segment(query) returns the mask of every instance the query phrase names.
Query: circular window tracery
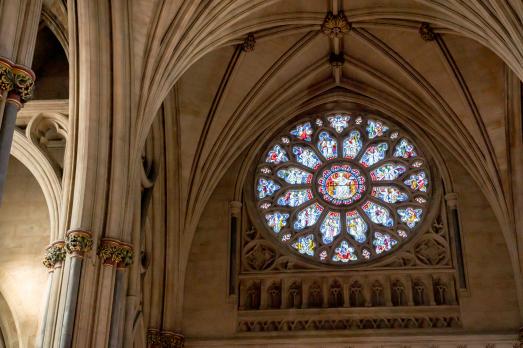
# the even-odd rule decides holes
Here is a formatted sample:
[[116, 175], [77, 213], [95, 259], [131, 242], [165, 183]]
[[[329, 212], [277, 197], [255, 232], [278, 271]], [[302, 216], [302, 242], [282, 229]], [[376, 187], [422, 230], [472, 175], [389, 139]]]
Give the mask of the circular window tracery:
[[255, 184], [258, 213], [271, 234], [287, 247], [303, 256], [315, 259], [323, 263], [343, 265], [369, 261], [386, 254], [397, 248], [415, 233], [427, 213], [431, 192], [430, 171], [419, 149], [402, 130], [376, 116], [336, 113], [301, 121], [289, 128], [268, 146], [257, 168], [255, 176]]

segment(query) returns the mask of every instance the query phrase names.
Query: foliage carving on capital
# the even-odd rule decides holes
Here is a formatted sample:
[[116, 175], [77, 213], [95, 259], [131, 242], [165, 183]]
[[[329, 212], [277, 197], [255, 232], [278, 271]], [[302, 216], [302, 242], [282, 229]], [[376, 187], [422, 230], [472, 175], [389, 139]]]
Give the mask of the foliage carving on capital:
[[79, 257], [83, 257], [85, 253], [91, 251], [93, 243], [92, 237], [90, 232], [79, 230], [71, 230], [66, 233], [65, 249], [67, 253], [73, 256]]
[[131, 265], [133, 261], [133, 257], [134, 253], [133, 250], [132, 245], [113, 239], [109, 238], [105, 238], [101, 240], [100, 245], [98, 250], [98, 254], [103, 264], [108, 265], [115, 266], [119, 268], [125, 268]]
[[44, 257], [43, 262], [44, 266], [51, 271], [58, 265], [65, 260], [66, 255], [65, 246], [65, 241], [61, 240], [53, 243], [47, 247], [44, 253]]
[[21, 103], [24, 103], [31, 99], [33, 95], [35, 80], [35, 76], [33, 71], [23, 66], [13, 64], [11, 61], [0, 57], [0, 90], [7, 92], [13, 92], [14, 95], [9, 98], [15, 101], [19, 99]]
[[335, 15], [331, 12], [329, 12], [326, 17], [322, 25], [321, 29], [323, 33], [331, 38], [340, 38], [351, 29], [351, 24], [347, 20], [346, 16], [341, 12]]

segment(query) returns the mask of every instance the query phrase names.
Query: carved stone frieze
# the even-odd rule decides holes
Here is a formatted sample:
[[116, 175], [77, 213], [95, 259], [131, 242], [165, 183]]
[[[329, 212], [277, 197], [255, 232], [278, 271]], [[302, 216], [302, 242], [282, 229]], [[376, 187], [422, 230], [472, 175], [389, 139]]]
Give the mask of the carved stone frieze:
[[150, 347], [157, 348], [183, 348], [185, 339], [183, 335], [179, 333], [176, 333], [168, 331], [163, 331], [156, 329], [149, 329], [147, 332], [147, 342]]
[[65, 245], [65, 249], [67, 253], [73, 256], [79, 257], [83, 257], [86, 253], [92, 250], [93, 241], [91, 233], [87, 231], [77, 230], [69, 230], [66, 234]]
[[322, 25], [321, 29], [323, 33], [331, 38], [340, 38], [351, 29], [351, 26], [344, 14], [341, 12], [335, 15], [331, 12], [329, 12], [326, 17]]
[[64, 261], [66, 256], [65, 245], [65, 241], [61, 240], [62, 241], [57, 241], [49, 245], [46, 249], [44, 254], [43, 265], [51, 271], [57, 266]]
[[113, 266], [120, 268], [125, 268], [131, 265], [133, 261], [133, 249], [132, 245], [113, 239], [109, 238], [105, 238], [101, 240], [98, 250], [98, 254], [103, 264]]

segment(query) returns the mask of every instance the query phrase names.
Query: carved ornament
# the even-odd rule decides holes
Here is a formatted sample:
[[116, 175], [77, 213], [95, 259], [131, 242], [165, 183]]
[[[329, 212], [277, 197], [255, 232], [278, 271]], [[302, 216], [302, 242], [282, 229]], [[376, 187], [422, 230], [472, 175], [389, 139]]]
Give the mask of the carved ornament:
[[51, 271], [58, 265], [64, 261], [66, 256], [65, 245], [65, 241], [61, 240], [53, 243], [48, 246], [45, 251], [44, 255], [43, 264], [47, 268]]
[[109, 238], [105, 238], [101, 240], [100, 245], [98, 251], [98, 255], [104, 265], [115, 266], [119, 268], [125, 268], [131, 265], [133, 261], [133, 249], [132, 245], [113, 239]]
[[69, 230], [66, 234], [65, 244], [65, 248], [66, 252], [72, 256], [83, 257], [87, 252], [91, 251], [93, 243], [92, 237], [90, 232], [79, 230]]
[[429, 24], [430, 23], [423, 22], [420, 27], [419, 30], [421, 37], [424, 41], [431, 41], [435, 40], [435, 34], [432, 28]]
[[157, 329], [149, 329], [147, 332], [147, 341], [150, 347], [155, 348], [184, 348], [184, 336], [181, 334], [168, 331], [161, 331]]
[[245, 52], [250, 52], [254, 51], [256, 41], [253, 33], [249, 33], [242, 44], [241, 45], [242, 50]]
[[332, 67], [342, 67], [345, 61], [345, 59], [343, 53], [335, 54], [336, 53], [331, 53], [329, 59], [329, 61]]
[[321, 29], [323, 33], [331, 38], [340, 38], [351, 29], [351, 24], [347, 20], [344, 14], [341, 12], [335, 15], [331, 12], [329, 12], [326, 17], [322, 25]]

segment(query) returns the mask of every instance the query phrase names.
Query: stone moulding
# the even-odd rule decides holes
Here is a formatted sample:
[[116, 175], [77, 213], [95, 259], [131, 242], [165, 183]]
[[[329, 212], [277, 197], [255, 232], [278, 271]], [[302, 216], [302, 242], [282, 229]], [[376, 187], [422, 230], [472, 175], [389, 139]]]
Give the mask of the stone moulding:
[[65, 245], [65, 241], [59, 240], [51, 244], [45, 249], [43, 263], [45, 267], [52, 271], [56, 267], [57, 267], [64, 261], [66, 256]]
[[331, 38], [340, 38], [351, 29], [351, 26], [344, 14], [341, 12], [335, 15], [331, 12], [329, 12], [326, 17], [322, 25], [321, 29], [324, 34]]
[[156, 329], [149, 329], [147, 332], [147, 342], [151, 348], [183, 348], [184, 346], [185, 339], [182, 334], [168, 331], [163, 331]]
[[13, 96], [8, 99], [16, 101], [18, 98], [23, 104], [32, 98], [34, 89], [35, 77], [34, 72], [30, 69], [21, 65], [17, 65], [7, 59], [0, 57], [0, 90], [7, 92], [14, 92], [17, 98]]
[[133, 261], [133, 246], [127, 243], [122, 242], [118, 240], [109, 238], [103, 238], [100, 243], [98, 250], [98, 255], [104, 265], [113, 266], [120, 268], [125, 268], [131, 265]]
[[67, 253], [74, 257], [83, 257], [87, 252], [91, 251], [93, 243], [92, 236], [91, 232], [80, 230], [69, 230], [66, 234], [65, 245], [65, 249]]

